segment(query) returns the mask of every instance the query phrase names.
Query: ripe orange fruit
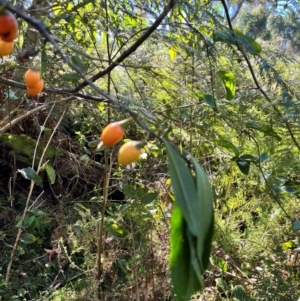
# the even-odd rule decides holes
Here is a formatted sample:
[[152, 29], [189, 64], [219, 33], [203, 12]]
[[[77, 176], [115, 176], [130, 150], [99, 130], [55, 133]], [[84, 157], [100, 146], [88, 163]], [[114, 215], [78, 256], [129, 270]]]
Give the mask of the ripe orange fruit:
[[34, 86], [30, 86], [32, 87], [27, 86], [27, 92], [29, 96], [36, 96], [40, 93], [41, 93], [44, 87], [44, 83], [43, 80], [41, 80]]
[[11, 53], [14, 47], [14, 41], [10, 42], [8, 42], [2, 41], [0, 38], [0, 57], [6, 56], [7, 55]]
[[129, 141], [122, 145], [118, 153], [118, 163], [121, 165], [126, 165], [134, 162], [137, 161], [141, 153], [140, 146], [141, 142], [135, 141]]
[[115, 122], [111, 123], [105, 127], [101, 135], [101, 140], [104, 146], [112, 146], [116, 144], [120, 141], [121, 141], [124, 135], [124, 130], [122, 126], [122, 123], [123, 125], [124, 121], [118, 121], [120, 122]]
[[0, 13], [0, 37], [3, 41], [7, 42], [11, 42], [17, 37], [18, 33], [18, 24], [13, 14], [7, 11], [3, 11], [5, 12]]
[[26, 83], [27, 87], [34, 87], [39, 83], [41, 78], [40, 73], [40, 72], [35, 69], [28, 69], [24, 76], [25, 85]]

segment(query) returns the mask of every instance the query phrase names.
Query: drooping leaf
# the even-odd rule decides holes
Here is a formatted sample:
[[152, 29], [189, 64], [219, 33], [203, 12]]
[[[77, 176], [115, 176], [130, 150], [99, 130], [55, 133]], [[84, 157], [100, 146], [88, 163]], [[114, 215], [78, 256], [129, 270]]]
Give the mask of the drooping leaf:
[[195, 292], [201, 288], [201, 287], [191, 263], [191, 253], [187, 233], [188, 228], [185, 222], [180, 209], [175, 203], [172, 210], [171, 225], [171, 236], [170, 240], [171, 244], [170, 259], [170, 266], [172, 281], [174, 287], [174, 291], [177, 297], [177, 301], [188, 301], [193, 292]]
[[247, 175], [249, 174], [250, 166], [251, 163], [248, 161], [237, 160], [236, 162], [238, 167], [243, 174]]
[[229, 71], [219, 70], [217, 73], [218, 75], [221, 79], [225, 88], [226, 92], [226, 98], [227, 100], [231, 100], [234, 98], [235, 94], [235, 77], [233, 73]]
[[40, 176], [30, 167], [26, 168], [24, 168], [20, 170], [18, 170], [25, 179], [32, 180], [36, 183], [35, 184], [39, 186], [41, 183], [42, 185], [42, 180]]
[[244, 34], [240, 31], [236, 29], [234, 29], [234, 32], [239, 41], [241, 46], [243, 47], [245, 51], [250, 53], [254, 55], [258, 55], [261, 53], [262, 49], [262, 47], [252, 38], [251, 37]]
[[167, 151], [169, 166], [169, 172], [171, 177], [173, 190], [175, 195], [175, 200], [182, 211], [182, 213], [190, 231], [194, 236], [197, 236], [200, 228], [200, 222], [198, 214], [200, 212], [199, 208], [199, 204], [193, 178], [189, 169], [184, 161], [177, 151], [165, 140], [164, 141]]
[[259, 131], [264, 133], [269, 136], [271, 136], [275, 138], [279, 141], [281, 141], [282, 140], [280, 136], [276, 133], [272, 127], [268, 125], [261, 125], [255, 122], [251, 121], [245, 123], [247, 128], [251, 128]]
[[224, 139], [221, 139], [217, 141], [218, 145], [219, 145], [224, 148], [228, 150], [229, 151], [233, 152], [236, 156], [239, 156], [240, 152], [239, 148], [234, 145], [234, 144], [229, 141]]
[[235, 38], [232, 33], [229, 29], [227, 29], [220, 32], [215, 32], [213, 35], [213, 40], [216, 42], [222, 42], [235, 46], [237, 45], [237, 42], [241, 48], [242, 47], [244, 51], [248, 52], [254, 55], [258, 55], [262, 52], [262, 47], [252, 38], [251, 37], [244, 34], [240, 31], [236, 29], [234, 29]]
[[198, 218], [200, 223], [200, 227], [197, 234], [197, 255], [201, 265], [202, 272], [204, 272], [209, 262], [210, 252], [211, 247], [210, 243], [213, 235], [213, 230], [211, 233], [211, 227], [213, 227], [213, 195], [211, 186], [208, 179], [207, 175], [203, 169], [195, 159], [195, 158], [191, 156], [191, 160], [195, 170], [196, 174], [196, 188], [198, 199], [199, 207], [199, 211], [194, 213]]
[[202, 276], [203, 272], [201, 257], [199, 258], [198, 254], [197, 253], [197, 238], [192, 236], [192, 235], [188, 230], [187, 232], [187, 236], [189, 244], [190, 254], [190, 263], [194, 271], [194, 275], [197, 277], [197, 281], [195, 281], [195, 285], [197, 283], [199, 284], [199, 288], [198, 286], [197, 290], [203, 289], [202, 288], [204, 285]]

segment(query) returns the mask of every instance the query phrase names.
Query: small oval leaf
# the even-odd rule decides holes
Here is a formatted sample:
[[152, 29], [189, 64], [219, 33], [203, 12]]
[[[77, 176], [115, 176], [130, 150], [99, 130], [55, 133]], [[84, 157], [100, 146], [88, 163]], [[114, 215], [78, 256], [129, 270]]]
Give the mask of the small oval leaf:
[[42, 184], [42, 180], [40, 176], [30, 167], [26, 168], [24, 168], [20, 170], [18, 170], [25, 179], [32, 180], [34, 181], [37, 186], [38, 184], [38, 186]]
[[26, 244], [30, 244], [35, 242], [37, 238], [33, 235], [28, 233], [23, 233], [20, 238], [21, 241]]
[[51, 165], [47, 164], [46, 163], [44, 167], [47, 173], [47, 175], [51, 184], [54, 184], [56, 179], [56, 175], [55, 171], [52, 167]]

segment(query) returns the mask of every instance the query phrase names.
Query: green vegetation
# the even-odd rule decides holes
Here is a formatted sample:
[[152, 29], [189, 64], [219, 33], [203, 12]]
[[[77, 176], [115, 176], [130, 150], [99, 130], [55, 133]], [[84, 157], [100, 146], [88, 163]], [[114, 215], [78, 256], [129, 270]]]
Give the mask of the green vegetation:
[[[17, 32], [13, 52], [1, 58], [0, 73], [0, 232], [1, 269], [0, 274], [0, 300], [78, 301], [97, 300], [176, 301], [207, 300], [297, 300], [299, 296], [299, 275], [300, 221], [299, 202], [300, 190], [299, 79], [300, 37], [299, 3], [295, 1], [220, 1], [128, 1], [91, 0], [63, 1], [0, 1], [1, 8], [14, 14], [6, 14], [13, 23], [16, 15], [19, 29], [8, 30], [0, 13], [0, 43], [7, 34]], [[23, 76], [30, 69], [39, 70], [29, 73], [43, 79], [43, 92], [28, 93]], [[121, 159], [125, 166], [118, 164], [119, 149], [126, 143], [130, 145]], [[126, 121], [126, 126], [120, 126], [119, 121]], [[128, 141], [138, 141], [136, 146]]]

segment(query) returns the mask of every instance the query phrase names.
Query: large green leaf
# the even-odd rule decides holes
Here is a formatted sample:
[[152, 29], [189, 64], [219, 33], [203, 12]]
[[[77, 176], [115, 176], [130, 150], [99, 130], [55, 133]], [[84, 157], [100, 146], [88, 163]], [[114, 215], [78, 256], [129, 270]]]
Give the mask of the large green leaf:
[[[196, 188], [200, 210], [194, 213], [198, 218], [200, 223], [200, 227], [197, 234], [197, 255], [199, 259], [202, 266], [202, 272], [204, 272], [209, 262], [210, 252], [211, 245], [210, 244], [213, 235], [213, 231], [211, 231], [211, 227], [213, 227], [213, 195], [211, 186], [207, 175], [203, 169], [195, 159], [195, 158], [191, 156], [191, 160], [194, 166], [196, 174]], [[209, 252], [205, 252], [205, 248], [209, 250]]]
[[191, 294], [203, 287], [203, 281], [202, 276], [209, 263], [214, 226], [213, 209], [213, 193], [207, 176], [205, 172], [193, 156], [188, 155], [194, 167], [195, 177], [180, 155], [168, 142], [164, 141], [167, 151], [169, 162], [169, 170], [175, 197], [175, 202], [172, 214], [171, 225], [171, 246], [170, 263], [172, 279], [175, 292], [178, 300], [186, 301], [190, 300]]
[[182, 211], [183, 216], [187, 224], [190, 231], [194, 236], [198, 235], [201, 223], [199, 218], [200, 208], [200, 203], [196, 191], [193, 177], [189, 169], [184, 161], [177, 151], [166, 141], [164, 140], [167, 152], [169, 164], [169, 171], [172, 181], [172, 185], [174, 192], [176, 201]]
[[[194, 270], [191, 257], [191, 250], [189, 240], [187, 236], [188, 231], [189, 231], [186, 223], [182, 215], [181, 209], [175, 204], [172, 209], [171, 226], [171, 237], [170, 266], [172, 281], [174, 287], [174, 291], [176, 295], [176, 300], [181, 301], [186, 301], [190, 300], [190, 296], [195, 292], [201, 289], [202, 287]], [[196, 258], [194, 255], [194, 260]]]
[[233, 73], [229, 71], [220, 70], [218, 71], [217, 72], [218, 76], [220, 77], [224, 85], [226, 92], [226, 99], [229, 100], [233, 99], [235, 94], [235, 77]]

